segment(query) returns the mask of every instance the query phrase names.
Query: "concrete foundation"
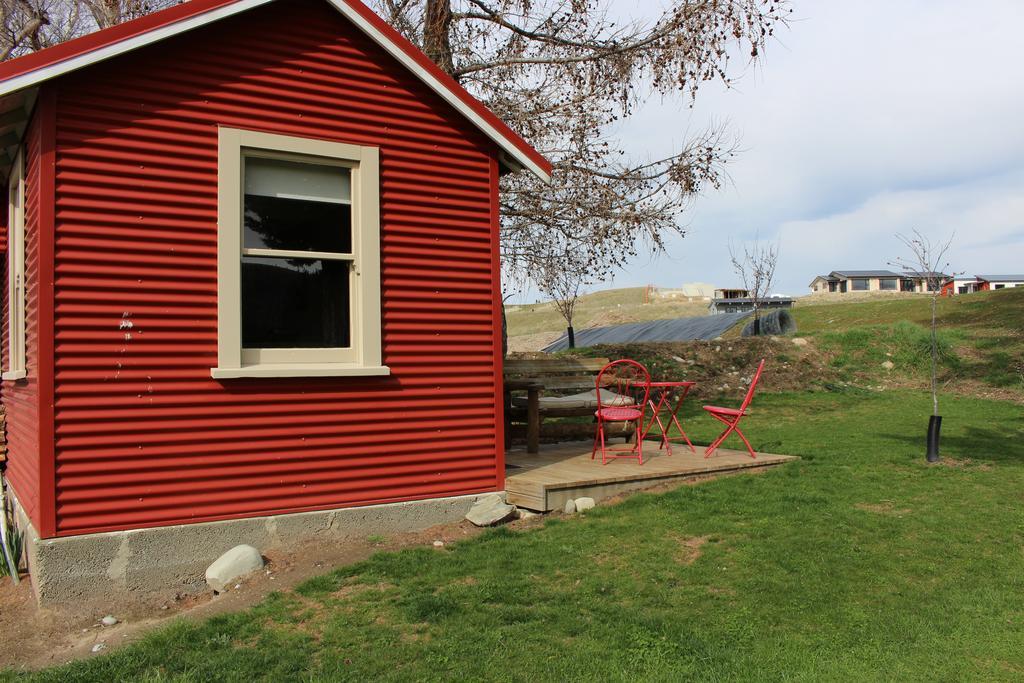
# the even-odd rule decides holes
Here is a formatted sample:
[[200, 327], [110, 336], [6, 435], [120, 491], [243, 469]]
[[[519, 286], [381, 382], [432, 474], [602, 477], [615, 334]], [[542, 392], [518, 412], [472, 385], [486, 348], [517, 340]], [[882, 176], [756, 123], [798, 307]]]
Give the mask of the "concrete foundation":
[[68, 606], [101, 603], [123, 603], [127, 599], [157, 599], [208, 590], [203, 577], [206, 568], [224, 552], [239, 544], [249, 544], [264, 552], [270, 549], [286, 549], [316, 541], [324, 542], [363, 539], [371, 535], [410, 532], [461, 520], [475, 501], [483, 494], [213, 522], [92, 534], [42, 540], [17, 504], [19, 526], [26, 534], [25, 543], [32, 582], [40, 604], [46, 606]]

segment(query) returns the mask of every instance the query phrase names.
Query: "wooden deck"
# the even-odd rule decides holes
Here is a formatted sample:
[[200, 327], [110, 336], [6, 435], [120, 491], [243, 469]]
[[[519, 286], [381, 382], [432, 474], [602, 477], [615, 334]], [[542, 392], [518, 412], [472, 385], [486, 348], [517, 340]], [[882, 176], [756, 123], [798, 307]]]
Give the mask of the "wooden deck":
[[703, 448], [698, 445], [696, 455], [684, 445], [674, 444], [671, 457], [659, 450], [656, 440], [645, 442], [645, 458], [642, 466], [634, 459], [617, 459], [602, 466], [599, 453], [595, 460], [591, 460], [591, 442], [577, 442], [541, 445], [540, 453], [529, 455], [524, 447], [516, 447], [506, 453], [506, 490], [508, 502], [534, 511], [548, 511], [562, 508], [567, 500], [586, 496], [599, 500], [625, 492], [708, 475], [775, 466], [798, 458], [793, 456], [758, 453], [755, 460], [746, 452], [720, 448], [708, 459], [703, 458]]

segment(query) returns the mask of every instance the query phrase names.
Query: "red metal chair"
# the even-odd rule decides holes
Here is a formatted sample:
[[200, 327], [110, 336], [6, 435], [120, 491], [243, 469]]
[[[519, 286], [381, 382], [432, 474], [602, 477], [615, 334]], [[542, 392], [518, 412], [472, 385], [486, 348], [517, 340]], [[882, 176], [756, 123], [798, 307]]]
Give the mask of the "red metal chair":
[[762, 359], [751, 382], [743, 402], [739, 409], [706, 405], [702, 408], [713, 417], [727, 426], [726, 430], [708, 446], [705, 452], [705, 458], [709, 457], [731, 433], [735, 432], [741, 439], [745, 445], [751, 457], [756, 459], [755, 453], [746, 437], [738, 427], [740, 421], [747, 413], [747, 409], [751, 401], [765, 364], [765, 359]]
[[[607, 464], [609, 459], [620, 458], [638, 458], [639, 464], [643, 464], [642, 449], [645, 408], [648, 402], [650, 389], [650, 373], [642, 364], [630, 359], [612, 361], [602, 369], [596, 379], [597, 410], [595, 412], [597, 427], [592, 455], [593, 460], [599, 447], [602, 454], [602, 464]], [[635, 422], [635, 435], [628, 448], [613, 449], [606, 446], [605, 424], [609, 422]]]

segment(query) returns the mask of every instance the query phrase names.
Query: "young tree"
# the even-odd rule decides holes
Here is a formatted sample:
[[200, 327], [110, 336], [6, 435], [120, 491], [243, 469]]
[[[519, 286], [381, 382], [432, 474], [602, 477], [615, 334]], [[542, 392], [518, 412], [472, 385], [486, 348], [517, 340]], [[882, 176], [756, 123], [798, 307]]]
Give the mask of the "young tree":
[[575, 308], [578, 299], [589, 282], [587, 263], [570, 258], [564, 258], [562, 254], [554, 253], [545, 259], [535, 276], [539, 289], [545, 294], [551, 297], [555, 306], [567, 322], [567, 334], [570, 349], [575, 348], [574, 320]]
[[729, 252], [732, 266], [752, 302], [753, 308], [753, 335], [760, 335], [760, 313], [764, 300], [769, 297], [773, 282], [778, 259], [778, 244], [762, 244], [759, 239], [750, 244], [744, 244], [740, 250], [729, 243]]
[[925, 281], [930, 298], [931, 319], [930, 330], [931, 388], [933, 408], [933, 416], [939, 416], [937, 385], [938, 364], [940, 359], [937, 332], [937, 306], [942, 286], [948, 276], [942, 271], [950, 272], [950, 265], [946, 257], [954, 237], [952, 233], [947, 239], [934, 242], [916, 229], [910, 235], [896, 234], [897, 239], [906, 247], [909, 254], [893, 261], [891, 265], [921, 278]]

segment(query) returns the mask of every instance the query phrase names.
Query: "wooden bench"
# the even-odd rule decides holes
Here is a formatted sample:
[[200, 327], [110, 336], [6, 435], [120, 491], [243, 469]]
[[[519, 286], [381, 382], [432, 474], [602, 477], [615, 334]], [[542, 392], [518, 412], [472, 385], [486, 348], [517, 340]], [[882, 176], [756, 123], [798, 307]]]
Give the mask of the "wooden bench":
[[[609, 360], [605, 358], [585, 359], [559, 358], [538, 359], [506, 359], [504, 365], [505, 421], [506, 446], [510, 445], [514, 428], [526, 422], [527, 453], [538, 453], [543, 419], [547, 417], [568, 417], [593, 416], [596, 409], [595, 397], [567, 396], [596, 391], [596, 377]], [[582, 434], [593, 430], [592, 426], [571, 425]], [[568, 436], [572, 429], [556, 430], [558, 436]]]

